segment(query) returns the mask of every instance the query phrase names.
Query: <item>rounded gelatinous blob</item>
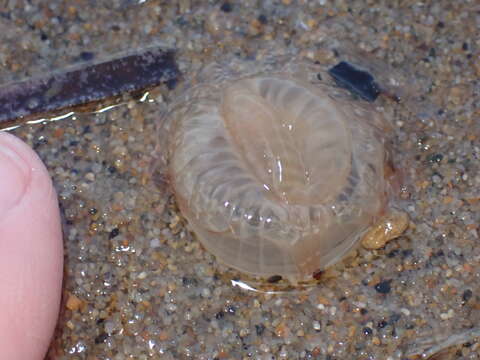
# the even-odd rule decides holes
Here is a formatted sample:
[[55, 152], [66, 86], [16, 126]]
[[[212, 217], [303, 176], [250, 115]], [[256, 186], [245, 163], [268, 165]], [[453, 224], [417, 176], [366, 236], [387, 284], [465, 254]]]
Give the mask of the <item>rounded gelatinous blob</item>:
[[240, 78], [228, 79], [196, 88], [185, 102], [178, 104], [168, 117], [172, 124], [169, 134], [170, 142], [169, 171], [174, 191], [181, 210], [202, 244], [220, 260], [228, 265], [246, 273], [263, 276], [279, 275], [292, 279], [302, 279], [337, 261], [357, 243], [361, 236], [384, 210], [387, 184], [384, 177], [385, 139], [381, 129], [385, 121], [374, 109], [345, 99], [346, 95], [337, 89], [324, 84], [314, 85], [289, 73], [264, 73]]

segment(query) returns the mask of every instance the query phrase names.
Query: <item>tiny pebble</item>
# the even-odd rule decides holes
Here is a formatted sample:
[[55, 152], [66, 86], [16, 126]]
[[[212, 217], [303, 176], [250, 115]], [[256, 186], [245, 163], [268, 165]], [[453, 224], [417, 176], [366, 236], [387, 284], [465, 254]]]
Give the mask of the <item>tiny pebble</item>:
[[228, 13], [232, 11], [233, 9], [233, 7], [231, 3], [229, 2], [224, 2], [221, 6], [221, 8], [220, 6], [221, 11]]
[[77, 311], [82, 307], [84, 303], [81, 299], [76, 296], [72, 294], [70, 294], [66, 302], [66, 308], [72, 311]]
[[471, 298], [473, 294], [472, 290], [468, 289], [464, 291], [462, 295], [462, 299], [464, 302], [468, 302]]
[[363, 333], [368, 336], [371, 335], [372, 335], [373, 331], [370, 327], [367, 327], [363, 328]]
[[385, 280], [376, 284], [374, 287], [377, 292], [383, 294], [388, 294], [391, 290], [391, 284], [390, 286], [391, 280]]

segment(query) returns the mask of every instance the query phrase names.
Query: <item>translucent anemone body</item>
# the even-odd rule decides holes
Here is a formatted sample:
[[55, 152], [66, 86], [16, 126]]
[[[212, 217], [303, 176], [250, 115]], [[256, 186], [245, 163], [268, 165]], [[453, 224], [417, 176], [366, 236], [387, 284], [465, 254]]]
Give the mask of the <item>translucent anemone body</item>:
[[385, 178], [389, 124], [372, 105], [354, 99], [344, 91], [326, 82], [315, 80], [307, 67], [291, 66], [243, 74], [233, 71], [227, 76], [207, 76], [205, 81], [190, 89], [168, 114], [168, 169], [173, 189], [180, 208], [200, 242], [222, 262], [245, 273], [267, 277], [277, 275], [292, 279], [304, 279], [342, 258], [385, 210], [389, 184]]

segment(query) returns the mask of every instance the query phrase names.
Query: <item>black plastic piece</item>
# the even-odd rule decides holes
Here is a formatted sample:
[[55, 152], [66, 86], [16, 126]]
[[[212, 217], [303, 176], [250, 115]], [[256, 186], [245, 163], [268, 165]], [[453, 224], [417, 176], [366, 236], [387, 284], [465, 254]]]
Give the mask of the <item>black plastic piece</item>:
[[374, 77], [369, 73], [359, 69], [345, 61], [342, 61], [328, 70], [329, 74], [334, 78], [338, 85], [345, 88], [354, 94], [369, 102], [374, 102], [380, 93], [380, 88], [375, 81]]

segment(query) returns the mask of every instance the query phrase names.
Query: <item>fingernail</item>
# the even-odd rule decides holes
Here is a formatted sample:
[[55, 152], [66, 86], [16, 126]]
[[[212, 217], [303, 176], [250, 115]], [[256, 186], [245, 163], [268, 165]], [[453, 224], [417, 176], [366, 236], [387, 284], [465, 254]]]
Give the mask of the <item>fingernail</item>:
[[29, 149], [26, 145], [12, 135], [5, 133], [0, 133], [0, 222], [5, 215], [20, 202], [26, 191], [30, 178], [31, 171], [30, 166], [26, 160], [21, 156]]

